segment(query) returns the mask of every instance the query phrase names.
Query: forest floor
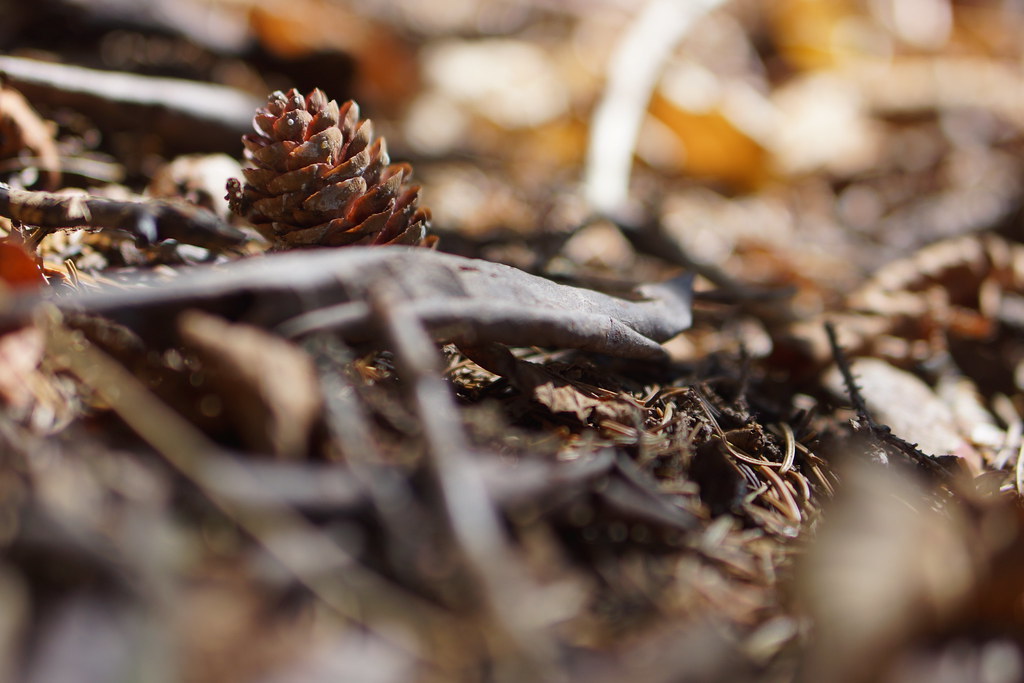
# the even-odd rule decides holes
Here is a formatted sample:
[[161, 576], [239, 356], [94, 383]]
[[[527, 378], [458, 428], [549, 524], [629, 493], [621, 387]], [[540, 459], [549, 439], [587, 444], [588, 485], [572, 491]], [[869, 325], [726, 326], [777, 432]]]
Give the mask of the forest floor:
[[[998, 0], [565, 1], [523, 0], [351, 3], [322, 0], [49, 0], [0, 6], [0, 681], [260, 681], [1024, 681], [1024, 238], [1024, 9]], [[313, 251], [269, 239], [228, 207], [226, 183], [253, 166], [241, 143], [273, 90], [356, 100], [395, 161], [409, 164], [431, 219], [427, 247], [355, 246]]]

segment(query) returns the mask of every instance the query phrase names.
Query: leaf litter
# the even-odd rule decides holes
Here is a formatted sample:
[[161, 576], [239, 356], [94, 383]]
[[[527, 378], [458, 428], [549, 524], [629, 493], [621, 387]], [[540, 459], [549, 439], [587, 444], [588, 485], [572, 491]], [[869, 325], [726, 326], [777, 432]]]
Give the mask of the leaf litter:
[[[920, 2], [913, 22], [897, 2], [703, 2], [684, 11], [657, 0], [635, 9], [618, 3], [435, 3], [429, 13], [400, 0], [373, 8], [309, 0], [301, 5], [218, 3], [209, 23], [187, 2], [166, 13], [50, 2], [22, 9], [2, 39], [0, 116], [0, 365], [0, 565], [2, 674], [12, 680], [796, 680], [1018, 680], [1024, 668], [1020, 635], [1022, 435], [1020, 191], [1019, 11], [999, 3]], [[293, 88], [361, 102], [396, 159], [414, 166], [437, 249], [357, 246], [317, 251], [275, 249], [221, 198], [228, 178], [238, 178], [243, 134], [269, 92]], [[397, 188], [409, 167], [395, 164], [395, 182], [375, 175], [335, 209], [368, 233], [403, 213]], [[253, 192], [305, 192], [324, 169], [309, 168], [285, 183], [264, 173]], [[48, 37], [73, 5], [92, 19], [58, 49]], [[323, 148], [319, 164], [354, 158], [359, 149]], [[276, 206], [303, 224], [315, 218], [275, 195]]]

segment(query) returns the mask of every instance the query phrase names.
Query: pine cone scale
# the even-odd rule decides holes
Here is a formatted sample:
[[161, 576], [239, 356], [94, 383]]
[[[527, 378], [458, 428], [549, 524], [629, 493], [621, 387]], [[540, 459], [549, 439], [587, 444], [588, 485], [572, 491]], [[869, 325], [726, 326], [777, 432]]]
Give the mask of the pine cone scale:
[[252, 203], [252, 211], [255, 217], [269, 217], [285, 215], [290, 215], [295, 209], [299, 207], [306, 197], [304, 193], [299, 192], [291, 193], [258, 199]]
[[329, 185], [311, 196], [303, 202], [302, 207], [306, 210], [326, 213], [343, 207], [355, 197], [366, 192], [366, 181], [360, 177], [355, 177], [336, 184]]
[[279, 139], [304, 139], [306, 136], [306, 132], [313, 119], [312, 115], [308, 111], [300, 110], [295, 110], [289, 112], [274, 123], [273, 130], [273, 135]]
[[299, 145], [290, 153], [287, 165], [292, 168], [296, 168], [316, 162], [336, 163], [342, 158], [344, 142], [343, 134], [338, 128], [334, 127], [315, 134], [305, 142]]
[[337, 246], [328, 244], [323, 239], [326, 232], [323, 227], [316, 227], [297, 231], [279, 230], [277, 234], [281, 243], [293, 247]]
[[363, 150], [343, 163], [327, 171], [324, 176], [325, 180], [332, 182], [338, 182], [356, 176], [362, 175], [368, 168], [371, 160], [369, 150]]
[[291, 153], [299, 145], [291, 141], [283, 141], [266, 147], [252, 149], [249, 155], [251, 160], [266, 168], [273, 168], [278, 167], [286, 161]]
[[242, 171], [245, 178], [251, 186], [266, 186], [273, 181], [277, 177], [277, 173], [269, 169], [257, 168], [243, 168]]
[[354, 227], [348, 227], [348, 229], [339, 229], [335, 231], [328, 230], [324, 236], [325, 242], [332, 246], [338, 246], [349, 243], [365, 236], [371, 236], [383, 229], [389, 216], [383, 212], [368, 218]]
[[330, 167], [327, 163], [315, 163], [308, 166], [273, 177], [264, 184], [268, 191], [275, 193], [293, 192], [302, 190], [310, 191], [323, 185], [322, 179]]
[[395, 206], [395, 195], [402, 180], [401, 175], [396, 175], [378, 185], [353, 202], [347, 217], [353, 224], [369, 219], [370, 217]]
[[344, 151], [346, 158], [351, 156], [367, 148], [373, 137], [373, 128], [372, 124], [369, 120], [365, 120], [355, 131]]

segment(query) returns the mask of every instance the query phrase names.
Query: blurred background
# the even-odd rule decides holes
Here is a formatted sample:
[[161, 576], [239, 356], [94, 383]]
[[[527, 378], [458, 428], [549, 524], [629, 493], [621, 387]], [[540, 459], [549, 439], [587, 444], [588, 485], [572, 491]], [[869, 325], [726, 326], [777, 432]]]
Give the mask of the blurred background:
[[[242, 136], [270, 92], [291, 87], [357, 101], [397, 161], [411, 162], [443, 251], [500, 261], [550, 278], [615, 291], [693, 269], [701, 292], [717, 289], [754, 305], [698, 304], [694, 330], [668, 344], [678, 372], [669, 379], [589, 365], [572, 377], [627, 394], [642, 418], [580, 421], [510, 401], [508, 387], [448, 350], [448, 370], [475, 445], [486, 444], [495, 460], [561, 463], [611, 450], [598, 476], [547, 471], [532, 485], [506, 490], [499, 506], [530, 585], [508, 586], [526, 620], [509, 634], [465, 616], [487, 602], [467, 587], [439, 523], [396, 532], [350, 481], [319, 462], [266, 476], [295, 484], [297, 509], [360, 562], [340, 583], [345, 619], [277, 564], [199, 490], [135, 443], [102, 402], [44, 363], [38, 340], [0, 336], [0, 349], [31, 368], [0, 382], [0, 680], [242, 682], [467, 680], [817, 681], [1024, 680], [1022, 465], [1024, 252], [1021, 213], [1024, 165], [1024, 3], [1019, 0], [105, 0], [0, 0], [0, 181], [27, 189], [83, 188], [103, 196], [183, 196], [228, 217], [223, 183], [240, 174]], [[850, 412], [820, 324], [837, 318], [876, 418], [929, 453], [960, 456], [968, 482], [941, 488], [893, 470], [842, 469], [838, 460], [812, 458], [813, 431], [850, 434]], [[216, 260], [201, 249], [137, 246], [128, 238], [78, 230], [48, 235], [38, 250], [48, 271], [86, 285], [119, 269]], [[790, 422], [803, 449], [788, 501], [765, 502], [774, 482], [761, 469], [705, 454], [713, 421], [685, 387], [723, 381], [713, 414], [753, 432], [748, 448], [783, 444]], [[397, 392], [389, 356], [349, 362], [386, 461], [414, 472], [420, 434]], [[245, 487], [224, 493], [280, 523]], [[179, 358], [160, 370], [188, 385], [191, 366]], [[820, 452], [875, 453], [857, 439]], [[831, 525], [819, 512], [843, 481]], [[311, 567], [330, 576], [335, 566], [310, 549]], [[631, 470], [634, 461], [657, 478], [657, 488]], [[427, 499], [422, 520], [440, 515]], [[191, 91], [181, 81], [219, 86]]]
[[[935, 240], [1001, 225], [1016, 207], [1019, 164], [1021, 9], [1015, 2], [931, 0], [795, 0], [665, 3], [543, 1], [343, 2], [54, 1], [5, 3], [0, 45], [5, 54], [95, 68], [205, 81], [236, 88], [260, 101], [273, 89], [320, 87], [338, 101], [355, 97], [390, 145], [394, 159], [412, 161], [448, 249], [471, 250], [490, 244], [500, 259], [524, 262], [535, 257], [516, 248], [558, 250], [594, 206], [606, 213], [620, 186], [694, 258], [764, 284], [797, 281], [815, 286], [799, 294], [810, 311], [855, 282], [865, 271]], [[197, 122], [190, 134], [160, 137], [151, 116], [119, 117], [115, 111], [96, 111], [90, 121], [57, 119], [67, 143], [116, 156], [137, 185], [176, 153], [221, 151], [240, 156], [234, 137], [205, 135]], [[571, 254], [625, 273], [633, 267], [633, 253], [598, 227], [568, 245]], [[620, 102], [606, 131], [590, 127], [602, 102]], [[635, 174], [623, 179], [622, 157], [635, 152]], [[35, 106], [49, 109], [42, 93], [27, 87]]]

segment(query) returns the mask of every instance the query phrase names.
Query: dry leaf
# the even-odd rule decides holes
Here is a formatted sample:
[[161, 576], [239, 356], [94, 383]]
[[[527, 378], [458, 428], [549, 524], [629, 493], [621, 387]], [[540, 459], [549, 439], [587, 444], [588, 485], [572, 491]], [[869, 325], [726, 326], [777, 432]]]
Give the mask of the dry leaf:
[[472, 347], [465, 345], [460, 347], [464, 354], [489, 371], [504, 377], [517, 389], [542, 404], [554, 413], [572, 413], [581, 421], [585, 422], [590, 418], [601, 420], [605, 419], [628, 424], [637, 407], [614, 392], [572, 381], [550, 368], [515, 358], [505, 347], [492, 343]]
[[[308, 356], [292, 344], [254, 327], [242, 324], [230, 324], [217, 317], [195, 311], [186, 311], [179, 319], [179, 328], [186, 345], [198, 355], [209, 373], [209, 382], [218, 392], [223, 404], [221, 408], [251, 449], [285, 458], [300, 458], [306, 454], [312, 430], [320, 415], [322, 400], [314, 366]], [[217, 408], [215, 402], [209, 410]]]
[[43, 356], [44, 346], [44, 335], [35, 325], [27, 325], [0, 335], [0, 399], [15, 408], [23, 408], [28, 405], [35, 395], [32, 388], [39, 385], [39, 381], [35, 378], [36, 370]]
[[35, 258], [21, 245], [13, 242], [0, 242], [0, 286], [5, 286], [13, 289], [32, 288], [45, 284], [42, 272]]
[[623, 401], [613, 392], [606, 392], [572, 382], [551, 369], [531, 363], [521, 361], [517, 363], [516, 382], [517, 386], [532, 393], [533, 398], [555, 413], [572, 413], [585, 423], [589, 418], [606, 419], [629, 423], [628, 416], [636, 411], [636, 407]]
[[657, 93], [651, 100], [650, 113], [668, 127], [681, 143], [682, 165], [688, 175], [726, 183], [740, 190], [750, 190], [760, 186], [770, 178], [768, 153], [757, 142], [740, 130], [727, 118], [718, 111], [694, 112], [685, 110]]

